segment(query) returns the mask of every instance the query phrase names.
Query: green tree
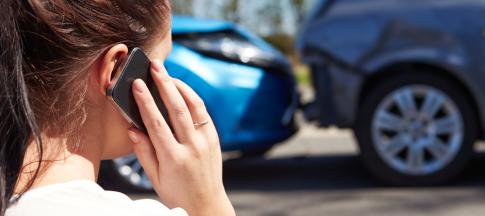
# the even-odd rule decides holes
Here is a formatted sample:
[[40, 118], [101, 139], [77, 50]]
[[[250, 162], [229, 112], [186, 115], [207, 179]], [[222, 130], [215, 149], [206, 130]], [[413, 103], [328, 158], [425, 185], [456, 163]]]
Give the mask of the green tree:
[[225, 0], [224, 3], [221, 8], [224, 19], [229, 21], [236, 22], [236, 23], [239, 22], [240, 18], [238, 11], [239, 11], [239, 5], [240, 1], [238, 0]]
[[175, 1], [171, 1], [173, 13], [175, 14], [186, 15], [193, 15], [193, 0], [173, 0]]
[[306, 13], [305, 9], [305, 5], [307, 1], [308, 0], [291, 0], [292, 5], [294, 10], [294, 14], [296, 14], [297, 18], [296, 16], [297, 23], [301, 23], [303, 20]]

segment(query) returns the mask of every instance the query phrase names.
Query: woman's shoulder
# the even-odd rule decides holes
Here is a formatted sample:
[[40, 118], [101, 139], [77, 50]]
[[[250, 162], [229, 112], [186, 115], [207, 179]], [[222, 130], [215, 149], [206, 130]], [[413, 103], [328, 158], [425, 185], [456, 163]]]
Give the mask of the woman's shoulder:
[[93, 215], [91, 216], [124, 215], [130, 216], [139, 215], [187, 215], [182, 209], [175, 209], [171, 210], [158, 201], [147, 199], [134, 201], [124, 194], [112, 191], [106, 191], [94, 182], [81, 180], [50, 185], [34, 189], [27, 192], [15, 203], [7, 210], [6, 216], [35, 215], [47, 215], [51, 216], [64, 215]]

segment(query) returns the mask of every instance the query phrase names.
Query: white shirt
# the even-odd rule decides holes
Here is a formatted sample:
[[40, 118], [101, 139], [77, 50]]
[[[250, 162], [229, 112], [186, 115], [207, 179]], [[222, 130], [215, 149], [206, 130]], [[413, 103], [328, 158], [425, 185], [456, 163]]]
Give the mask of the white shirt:
[[86, 180], [78, 180], [68, 182], [49, 185], [30, 190], [23, 194], [19, 201], [7, 209], [6, 216], [187, 216], [187, 214], [182, 208], [169, 209], [161, 203], [155, 200], [148, 199], [136, 200], [132, 200], [127, 196], [121, 193], [112, 191], [106, 191], [94, 182]]

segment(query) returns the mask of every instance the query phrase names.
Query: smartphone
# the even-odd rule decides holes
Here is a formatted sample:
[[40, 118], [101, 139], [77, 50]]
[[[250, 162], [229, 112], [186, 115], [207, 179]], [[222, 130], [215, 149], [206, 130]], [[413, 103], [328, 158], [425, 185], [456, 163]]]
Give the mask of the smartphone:
[[141, 48], [134, 48], [126, 57], [119, 60], [116, 65], [113, 71], [114, 75], [111, 81], [110, 85], [106, 91], [107, 96], [114, 104], [121, 113], [124, 118], [133, 126], [147, 134], [147, 130], [144, 124], [139, 110], [132, 92], [132, 84], [134, 80], [139, 79], [143, 80], [147, 85], [154, 100], [158, 108], [167, 122], [169, 123], [167, 112], [167, 110], [161, 98], [155, 83], [153, 81], [150, 70], [151, 62]]

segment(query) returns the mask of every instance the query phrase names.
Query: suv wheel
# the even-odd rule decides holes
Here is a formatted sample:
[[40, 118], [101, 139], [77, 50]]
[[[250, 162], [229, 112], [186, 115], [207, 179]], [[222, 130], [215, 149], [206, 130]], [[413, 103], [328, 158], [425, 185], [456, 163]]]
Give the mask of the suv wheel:
[[442, 183], [454, 177], [463, 170], [473, 151], [473, 145], [476, 138], [477, 124], [474, 110], [464, 91], [452, 81], [440, 76], [420, 72], [412, 72], [400, 74], [380, 82], [369, 91], [364, 100], [359, 113], [355, 132], [360, 145], [362, 157], [366, 166], [374, 175], [388, 183], [402, 185], [426, 185]]

